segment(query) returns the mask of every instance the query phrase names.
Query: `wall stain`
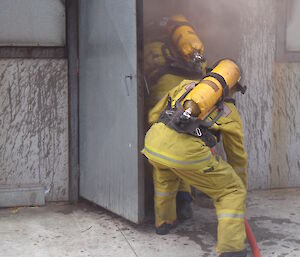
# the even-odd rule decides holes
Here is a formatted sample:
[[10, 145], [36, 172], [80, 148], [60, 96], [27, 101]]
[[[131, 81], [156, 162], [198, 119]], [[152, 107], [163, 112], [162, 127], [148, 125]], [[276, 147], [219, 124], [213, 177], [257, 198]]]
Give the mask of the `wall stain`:
[[15, 184], [29, 184], [33, 183], [45, 185], [46, 197], [46, 201], [68, 200], [68, 108], [67, 91], [68, 87], [67, 76], [67, 62], [64, 60], [50, 60], [42, 59], [38, 60], [4, 59], [0, 61], [0, 106], [1, 110], [0, 117], [0, 164], [1, 168], [0, 173], [0, 184], [8, 185]]

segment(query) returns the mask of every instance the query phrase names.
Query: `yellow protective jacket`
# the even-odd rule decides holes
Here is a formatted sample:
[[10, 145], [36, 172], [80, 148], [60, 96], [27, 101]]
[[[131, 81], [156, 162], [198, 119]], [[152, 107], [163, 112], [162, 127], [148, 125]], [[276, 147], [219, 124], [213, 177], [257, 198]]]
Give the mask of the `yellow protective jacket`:
[[170, 90], [174, 87], [178, 85], [184, 78], [178, 74], [179, 75], [169, 73], [169, 65], [166, 60], [163, 54], [162, 49], [164, 43], [157, 41], [146, 44], [144, 48], [144, 69], [145, 77], [149, 91], [145, 98], [146, 106], [146, 112], [153, 108], [158, 101]]
[[224, 103], [224, 113], [216, 123], [218, 128], [221, 132], [223, 145], [226, 155], [227, 161], [234, 169], [237, 174], [242, 180], [246, 188], [248, 188], [248, 156], [243, 143], [244, 139], [243, 131], [243, 127], [241, 118], [234, 104], [232, 103]]
[[[172, 105], [185, 91], [185, 87], [194, 80], [183, 80], [180, 84], [169, 91], [154, 107], [149, 113], [148, 119], [149, 123], [153, 125], [147, 133], [145, 139], [145, 145], [142, 153], [149, 159], [172, 168], [185, 168], [196, 169], [200, 167], [203, 162], [208, 160], [211, 156], [210, 150], [201, 139], [187, 134], [176, 132], [162, 123], [157, 123], [160, 113], [166, 108], [168, 101], [168, 96], [170, 96], [172, 100]], [[241, 118], [234, 104], [230, 103], [225, 103], [225, 111], [223, 116], [218, 120], [214, 126], [214, 128], [221, 131], [224, 148], [228, 162], [234, 168], [238, 175], [241, 173], [241, 177], [245, 185], [247, 186], [247, 174], [248, 158], [243, 143], [243, 131]], [[217, 114], [214, 112], [209, 116], [212, 118]]]
[[184, 79], [182, 76], [173, 74], [163, 74], [158, 80], [156, 84], [150, 87], [149, 92], [150, 90], [149, 95], [147, 95], [145, 99], [146, 101], [146, 111], [148, 111], [152, 109], [169, 91], [180, 83]]

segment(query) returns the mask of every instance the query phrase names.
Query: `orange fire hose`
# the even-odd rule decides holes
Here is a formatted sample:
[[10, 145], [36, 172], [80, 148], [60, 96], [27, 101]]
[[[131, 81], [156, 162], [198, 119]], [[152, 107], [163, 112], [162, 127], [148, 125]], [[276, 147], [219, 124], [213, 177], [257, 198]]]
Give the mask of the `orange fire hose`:
[[261, 255], [255, 238], [251, 228], [246, 218], [245, 217], [244, 224], [245, 222], [245, 227], [247, 239], [251, 247], [252, 253], [253, 253], [253, 257], [261, 257]]

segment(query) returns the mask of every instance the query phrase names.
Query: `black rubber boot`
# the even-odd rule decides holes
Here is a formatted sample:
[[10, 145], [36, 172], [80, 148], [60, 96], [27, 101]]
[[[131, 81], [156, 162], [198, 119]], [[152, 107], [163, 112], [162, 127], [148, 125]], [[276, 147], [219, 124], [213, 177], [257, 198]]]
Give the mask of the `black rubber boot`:
[[229, 252], [223, 253], [218, 257], [246, 257], [247, 255], [247, 253], [246, 248], [245, 250], [237, 252]]
[[179, 221], [183, 222], [182, 221], [192, 218], [193, 215], [191, 205], [189, 202], [182, 202], [177, 208], [177, 216], [179, 220]]
[[191, 205], [192, 199], [189, 193], [187, 192], [178, 192], [176, 198], [176, 204], [177, 216], [179, 220], [179, 221], [183, 222], [182, 221], [192, 218], [193, 215]]
[[165, 235], [169, 233], [172, 228], [173, 230], [176, 226], [177, 228], [178, 222], [176, 219], [172, 224], [169, 224], [165, 223], [160, 226], [161, 227], [156, 227], [156, 234], [161, 235]]

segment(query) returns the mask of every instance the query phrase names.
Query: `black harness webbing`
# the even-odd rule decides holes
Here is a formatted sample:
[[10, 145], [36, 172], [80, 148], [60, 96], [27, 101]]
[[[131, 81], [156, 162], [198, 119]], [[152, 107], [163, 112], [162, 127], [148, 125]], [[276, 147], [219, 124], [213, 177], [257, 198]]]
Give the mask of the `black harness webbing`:
[[229, 97], [225, 97], [224, 100], [224, 102], [231, 103], [235, 105], [236, 105], [236, 100], [233, 98]]
[[200, 120], [196, 118], [186, 114], [181, 105], [181, 101], [187, 96], [187, 94], [198, 84], [194, 83], [190, 84], [185, 93], [175, 102], [175, 107], [174, 105], [173, 109], [171, 104], [172, 100], [170, 97], [168, 100], [168, 105], [164, 111], [161, 114], [158, 121], [163, 123], [169, 127], [180, 133], [189, 134], [199, 138], [204, 141], [204, 142], [208, 147], [212, 147], [216, 145], [220, 138], [220, 133], [209, 128], [222, 116], [223, 110], [223, 102], [220, 102], [217, 107], [219, 111], [218, 115], [211, 121]]
[[164, 58], [166, 62], [163, 66], [153, 66], [149, 76], [147, 78], [147, 82], [151, 85], [152, 85], [156, 84], [160, 77], [166, 74], [171, 74], [184, 77], [188, 77], [190, 79], [196, 79], [198, 80], [203, 78], [204, 74], [205, 73], [201, 70], [197, 70], [192, 67], [181, 58], [175, 57], [175, 56], [167, 45], [167, 43], [164, 43], [161, 48], [162, 53]]

